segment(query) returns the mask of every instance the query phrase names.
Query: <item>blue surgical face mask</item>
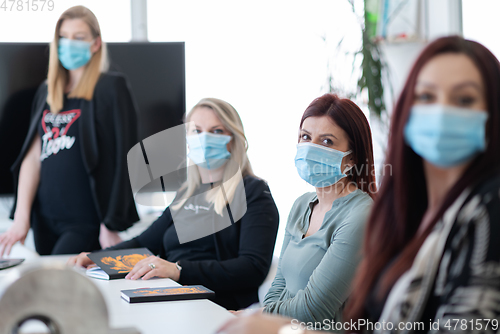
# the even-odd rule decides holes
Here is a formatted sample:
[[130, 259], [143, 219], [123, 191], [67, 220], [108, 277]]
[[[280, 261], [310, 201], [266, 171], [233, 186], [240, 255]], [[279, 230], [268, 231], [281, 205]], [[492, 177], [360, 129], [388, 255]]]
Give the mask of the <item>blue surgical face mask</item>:
[[230, 157], [230, 154], [227, 150], [227, 145], [230, 141], [232, 137], [226, 135], [214, 134], [206, 132], [203, 132], [197, 135], [192, 135], [185, 137], [189, 146], [189, 151], [188, 156], [194, 163], [200, 167], [211, 170], [216, 169], [223, 166]]
[[68, 39], [66, 38], [60, 38], [59, 41], [58, 52], [58, 56], [61, 63], [67, 70], [71, 70], [79, 68], [87, 64], [91, 58], [92, 54], [90, 49], [92, 43], [84, 41]]
[[444, 168], [452, 167], [472, 159], [477, 153], [485, 151], [486, 147], [485, 127], [488, 116], [488, 112], [437, 104], [432, 105], [417, 105], [412, 107], [409, 119], [404, 130], [404, 135], [406, 143], [421, 157], [432, 164]]
[[341, 179], [347, 176], [345, 173], [349, 170], [341, 171], [341, 167], [342, 159], [351, 153], [352, 151], [344, 152], [311, 143], [299, 143], [297, 146], [297, 153], [295, 159], [295, 165], [300, 176], [303, 179], [310, 184], [318, 188], [330, 186], [336, 183]]

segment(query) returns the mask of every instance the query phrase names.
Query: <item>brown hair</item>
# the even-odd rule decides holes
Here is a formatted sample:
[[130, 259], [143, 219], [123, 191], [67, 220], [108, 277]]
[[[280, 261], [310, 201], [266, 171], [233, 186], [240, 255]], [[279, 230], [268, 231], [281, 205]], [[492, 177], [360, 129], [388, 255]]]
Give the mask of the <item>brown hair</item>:
[[[466, 187], [476, 184], [482, 179], [490, 176], [500, 170], [500, 94], [500, 65], [497, 59], [490, 51], [480, 44], [457, 36], [439, 38], [427, 46], [417, 59], [410, 73], [394, 110], [392, 117], [387, 157], [384, 166], [392, 167], [393, 173], [385, 175], [382, 181], [380, 193], [375, 202], [368, 222], [363, 252], [365, 256], [358, 269], [353, 285], [353, 292], [346, 310], [346, 319], [358, 319], [365, 318], [365, 300], [385, 266], [398, 255], [397, 260], [385, 271], [381, 281], [381, 290], [376, 293], [380, 297], [385, 295], [402, 274], [410, 268], [418, 251], [435, 224]], [[427, 192], [422, 160], [405, 142], [403, 132], [409, 116], [410, 110], [414, 102], [414, 90], [418, 76], [424, 65], [434, 57], [446, 53], [465, 54], [472, 60], [481, 74], [486, 88], [486, 97], [489, 119], [486, 125], [486, 132], [489, 139], [489, 143], [485, 152], [476, 157], [455, 185], [450, 190], [437, 213], [423, 233], [417, 234], [418, 228], [428, 205]]]
[[[57, 22], [53, 41], [51, 42], [50, 47], [49, 65], [47, 82], [48, 86], [48, 91], [47, 102], [50, 106], [51, 112], [57, 113], [63, 108], [63, 101], [64, 91], [69, 79], [69, 71], [63, 67], [59, 60], [58, 55], [59, 36], [61, 25], [65, 19], [81, 19], [87, 23], [94, 38], [102, 37], [98, 21], [93, 12], [83, 6], [75, 6], [66, 10], [60, 17]], [[79, 82], [73, 90], [69, 93], [68, 97], [81, 98], [88, 100], [92, 99], [95, 87], [99, 79], [101, 73], [108, 69], [108, 65], [106, 47], [105, 43], [101, 41], [101, 46], [99, 50], [93, 54], [91, 59], [85, 66], [85, 70]]]
[[348, 99], [342, 99], [334, 94], [326, 94], [317, 98], [308, 106], [303, 115], [300, 124], [301, 129], [305, 119], [309, 117], [316, 117], [327, 116], [336, 124], [345, 131], [349, 139], [349, 149], [353, 151], [354, 156], [354, 160], [356, 164], [352, 169], [349, 175], [351, 181], [356, 183], [358, 188], [366, 192], [373, 198], [377, 190], [375, 179], [372, 138], [369, 124], [364, 114], [355, 103]]

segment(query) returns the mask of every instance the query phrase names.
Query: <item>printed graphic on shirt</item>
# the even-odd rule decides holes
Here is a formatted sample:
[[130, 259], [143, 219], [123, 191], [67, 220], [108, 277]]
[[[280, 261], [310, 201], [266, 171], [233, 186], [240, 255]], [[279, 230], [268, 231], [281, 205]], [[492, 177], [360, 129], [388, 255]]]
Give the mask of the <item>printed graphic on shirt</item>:
[[210, 207], [208, 206], [203, 206], [190, 204], [188, 205], [184, 205], [184, 209], [187, 210], [191, 210], [195, 212], [195, 214], [199, 214], [197, 213], [201, 210], [209, 211], [210, 209]]
[[51, 156], [56, 154], [62, 150], [68, 150], [72, 148], [75, 142], [75, 136], [69, 136], [68, 132], [72, 124], [81, 116], [81, 109], [74, 109], [54, 114], [47, 110], [44, 111], [41, 122], [44, 133], [42, 137], [42, 147], [40, 159], [42, 161]]

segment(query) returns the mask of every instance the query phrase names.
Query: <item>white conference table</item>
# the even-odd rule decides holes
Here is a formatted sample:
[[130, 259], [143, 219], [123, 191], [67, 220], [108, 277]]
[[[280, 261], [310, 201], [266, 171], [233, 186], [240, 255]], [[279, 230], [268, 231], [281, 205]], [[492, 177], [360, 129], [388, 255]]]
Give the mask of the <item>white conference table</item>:
[[[122, 299], [120, 290], [149, 287], [180, 286], [177, 282], [170, 279], [164, 279], [138, 280], [134, 281], [121, 279], [111, 281], [88, 278], [99, 288], [105, 299], [109, 314], [109, 328], [115, 328], [134, 327], [144, 334], [174, 333], [179, 334], [212, 334], [226, 321], [234, 317], [233, 315], [222, 307], [206, 299], [201, 300], [159, 302], [130, 304]], [[27, 258], [24, 263], [16, 267], [0, 271], [0, 288], [5, 288], [2, 283], [6, 281], [5, 277], [14, 270], [23, 269], [23, 266], [29, 266], [35, 264], [64, 264], [70, 256], [43, 256], [39, 257]]]

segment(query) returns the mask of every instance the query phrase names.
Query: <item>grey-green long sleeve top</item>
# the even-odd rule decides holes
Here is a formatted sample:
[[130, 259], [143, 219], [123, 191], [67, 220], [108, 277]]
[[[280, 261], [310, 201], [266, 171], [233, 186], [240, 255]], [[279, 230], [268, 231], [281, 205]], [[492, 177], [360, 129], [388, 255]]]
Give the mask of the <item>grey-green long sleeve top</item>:
[[292, 208], [288, 219], [283, 246], [280, 257], [276, 276], [264, 300], [264, 312], [278, 314], [307, 322], [320, 322], [326, 319], [337, 321], [341, 321], [341, 313], [350, 291], [352, 280], [361, 257], [361, 249], [366, 220], [373, 201], [367, 193], [358, 189], [353, 192], [334, 201], [330, 210], [326, 213], [320, 229], [312, 235], [304, 238], [309, 226], [309, 221], [313, 206], [317, 200], [316, 193], [307, 193], [298, 198]]

